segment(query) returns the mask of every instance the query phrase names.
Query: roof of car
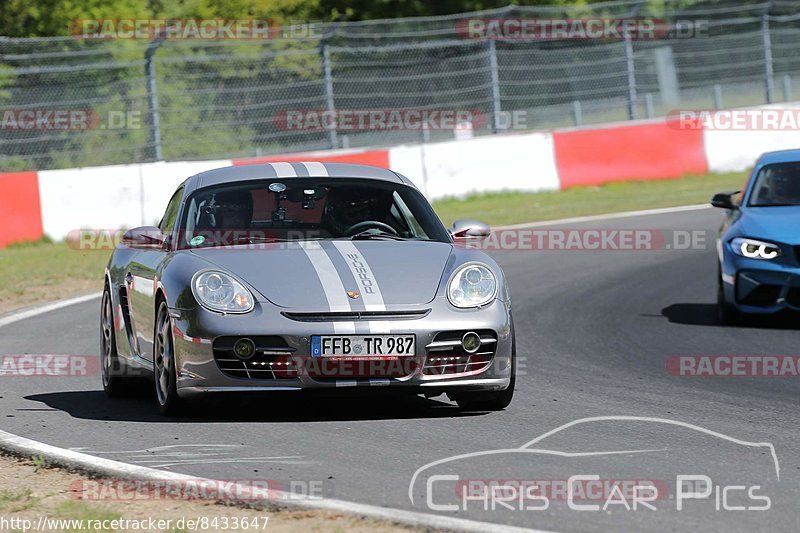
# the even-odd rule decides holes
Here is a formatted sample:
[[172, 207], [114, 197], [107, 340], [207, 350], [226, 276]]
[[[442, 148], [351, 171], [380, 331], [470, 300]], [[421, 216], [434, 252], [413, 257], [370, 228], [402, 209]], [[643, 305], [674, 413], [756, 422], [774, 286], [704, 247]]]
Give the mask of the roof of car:
[[203, 172], [190, 177], [185, 184], [188, 191], [210, 186], [232, 182], [267, 179], [284, 178], [321, 177], [365, 179], [379, 180], [408, 185], [412, 183], [395, 172], [383, 168], [365, 165], [340, 163], [304, 162], [271, 162], [273, 163], [252, 164], [224, 167]]
[[789, 149], [787, 150], [775, 151], [762, 154], [758, 162], [760, 165], [766, 164], [792, 162], [800, 162], [800, 149]]

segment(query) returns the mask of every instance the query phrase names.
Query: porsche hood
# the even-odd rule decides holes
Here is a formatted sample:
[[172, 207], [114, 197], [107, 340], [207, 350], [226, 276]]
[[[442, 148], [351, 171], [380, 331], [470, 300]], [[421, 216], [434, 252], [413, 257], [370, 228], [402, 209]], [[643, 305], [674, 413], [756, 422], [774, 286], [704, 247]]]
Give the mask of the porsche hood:
[[254, 249], [196, 249], [191, 252], [238, 277], [275, 305], [290, 309], [343, 311], [374, 310], [427, 304], [434, 299], [453, 247], [449, 243], [410, 241], [364, 241], [334, 240], [274, 244]]

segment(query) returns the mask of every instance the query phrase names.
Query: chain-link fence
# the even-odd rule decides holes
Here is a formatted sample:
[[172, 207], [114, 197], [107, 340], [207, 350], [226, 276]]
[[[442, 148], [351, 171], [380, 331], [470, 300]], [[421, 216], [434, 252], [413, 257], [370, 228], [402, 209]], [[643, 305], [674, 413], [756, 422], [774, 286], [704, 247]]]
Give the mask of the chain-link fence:
[[[287, 124], [287, 112], [300, 112], [301, 117], [347, 110], [466, 110], [488, 119], [471, 123], [474, 135], [490, 134], [512, 128], [533, 130], [666, 115], [670, 110], [733, 107], [791, 100], [800, 72], [800, 3], [795, 1], [703, 3], [626, 0], [577, 7], [517, 7], [451, 16], [344, 23], [324, 23], [286, 29], [281, 38], [214, 41], [58, 38], [0, 39], [0, 170], [42, 169], [149, 161], [202, 159], [264, 155], [310, 150], [423, 142], [454, 138], [453, 129], [312, 127], [307, 122]], [[622, 38], [518, 38], [488, 33], [479, 39], [463, 30], [472, 21], [593, 19], [658, 19], [664, 30], [656, 38], [642, 39], [623, 32]], [[47, 121], [29, 128], [16, 121], [24, 110], [53, 111], [90, 110], [90, 127], [57, 129]]]

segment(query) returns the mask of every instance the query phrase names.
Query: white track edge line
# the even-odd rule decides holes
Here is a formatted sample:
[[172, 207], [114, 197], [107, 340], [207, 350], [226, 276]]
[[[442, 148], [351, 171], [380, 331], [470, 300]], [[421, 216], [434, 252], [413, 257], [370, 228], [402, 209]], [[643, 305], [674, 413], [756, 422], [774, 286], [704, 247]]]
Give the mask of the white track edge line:
[[[111, 477], [141, 481], [210, 482], [219, 481], [139, 466], [125, 463], [57, 447], [22, 437], [0, 430], [0, 449], [16, 455], [28, 457], [42, 456], [47, 463], [75, 470]], [[395, 523], [418, 527], [470, 532], [508, 532], [547, 533], [546, 531], [508, 526], [504, 525], [376, 506], [331, 499], [318, 499], [298, 500], [285, 493], [274, 493], [276, 498], [256, 498], [247, 502], [251, 504], [257, 501], [268, 506], [288, 508], [297, 507], [307, 509], [337, 511], [368, 518], [391, 521]], [[237, 494], [248, 494], [248, 487], [240, 486], [241, 490], [234, 491]]]
[[102, 296], [102, 292], [97, 292], [63, 300], [56, 301], [28, 309], [11, 313], [4, 317], [0, 318], [0, 327], [6, 326], [16, 322], [30, 318], [53, 311], [69, 306], [93, 300]]
[[633, 211], [610, 213], [577, 217], [549, 220], [502, 226], [497, 226], [493, 229], [503, 230], [524, 229], [538, 227], [545, 227], [560, 224], [567, 224], [626, 218], [657, 215], [706, 209], [714, 209], [711, 205], [707, 204], [697, 204], [645, 210]]

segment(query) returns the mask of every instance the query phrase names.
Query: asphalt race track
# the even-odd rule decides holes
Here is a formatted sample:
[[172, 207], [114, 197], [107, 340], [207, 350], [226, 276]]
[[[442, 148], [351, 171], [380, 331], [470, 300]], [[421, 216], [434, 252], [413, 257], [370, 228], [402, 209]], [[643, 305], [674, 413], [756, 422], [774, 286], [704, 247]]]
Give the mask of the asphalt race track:
[[[686, 250], [501, 252], [494, 254], [510, 278], [521, 367], [514, 403], [501, 413], [464, 413], [445, 399], [259, 397], [254, 399], [216, 398], [183, 419], [165, 419], [158, 415], [148, 388], [138, 397], [111, 400], [104, 397], [99, 377], [0, 377], [0, 429], [50, 444], [150, 467], [226, 480], [273, 479], [288, 487], [290, 481], [318, 482], [326, 496], [363, 503], [557, 531], [645, 530], [668, 531], [702, 528], [716, 531], [797, 530], [800, 495], [800, 447], [798, 443], [800, 380], [796, 377], [678, 377], [666, 371], [671, 356], [734, 355], [799, 355], [796, 317], [732, 327], [718, 325], [715, 312], [716, 278], [714, 235], [722, 213], [709, 209], [559, 226], [573, 228], [623, 228], [703, 231], [709, 240], [703, 248]], [[561, 493], [544, 501], [470, 501], [465, 511], [433, 511], [426, 503], [429, 495], [435, 505], [453, 504], [458, 487], [441, 478], [429, 478], [433, 472], [466, 480], [565, 480], [576, 475], [597, 475], [603, 480], [652, 480], [663, 489], [649, 507], [639, 505], [635, 510], [619, 503], [602, 510], [606, 497], [576, 503], [601, 505], [600, 510], [575, 510]], [[99, 300], [65, 308], [0, 329], [0, 354], [98, 354]], [[714, 484], [708, 497], [685, 500], [678, 511], [676, 475], [708, 476]], [[587, 417], [644, 417], [648, 419], [587, 421], [538, 439], [530, 454], [514, 450], [558, 427]], [[422, 471], [410, 488], [414, 473], [428, 463], [458, 455], [468, 455]], [[745, 443], [773, 443], [779, 469], [768, 448]], [[508, 450], [477, 457], [468, 454], [489, 450]], [[652, 419], [677, 421], [697, 428]]]

